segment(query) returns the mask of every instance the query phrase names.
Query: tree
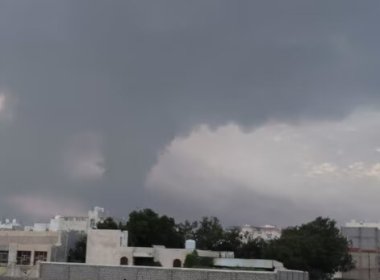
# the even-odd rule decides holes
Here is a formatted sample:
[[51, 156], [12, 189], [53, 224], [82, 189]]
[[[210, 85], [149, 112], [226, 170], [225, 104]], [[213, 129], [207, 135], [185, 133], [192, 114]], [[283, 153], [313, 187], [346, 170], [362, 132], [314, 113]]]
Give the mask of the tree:
[[184, 244], [184, 239], [180, 232], [178, 227], [176, 224], [174, 219], [165, 215], [159, 216], [157, 213], [150, 209], [144, 209], [139, 211], [134, 211], [130, 213], [126, 228], [127, 228], [129, 235], [129, 241], [131, 246], [150, 247], [153, 245], [163, 245], [169, 248], [183, 248]]
[[235, 257], [239, 258], [252, 259], [261, 259], [263, 258], [268, 246], [268, 242], [267, 242], [261, 238], [255, 238], [257, 239], [252, 239], [247, 242], [236, 249], [235, 253]]
[[291, 227], [284, 230], [280, 239], [270, 242], [264, 256], [283, 262], [286, 268], [308, 271], [311, 279], [316, 279], [320, 280], [330, 279], [335, 272], [340, 271], [346, 271], [353, 268], [353, 261], [351, 256], [348, 251], [349, 243], [346, 238], [342, 236], [339, 230], [336, 226], [336, 222], [328, 218], [318, 217], [313, 221], [298, 227]]
[[177, 225], [179, 232], [183, 237], [184, 239], [184, 241], [190, 239], [195, 239], [196, 237], [196, 236], [195, 232], [198, 226], [198, 222], [197, 221], [193, 222], [191, 222], [187, 220], [184, 221], [184, 222]]
[[116, 223], [112, 217], [107, 217], [105, 220], [97, 223], [97, 229], [119, 229], [119, 227], [117, 223]]
[[75, 247], [74, 248], [69, 250], [68, 258], [67, 260], [68, 262], [81, 263], [85, 263], [86, 259], [86, 249], [87, 237], [88, 236], [84, 235], [75, 243]]
[[215, 250], [220, 244], [223, 240], [224, 236], [224, 230], [217, 217], [203, 217], [199, 224], [199, 225], [195, 232], [195, 237], [197, 244], [197, 248], [205, 250]]
[[242, 243], [240, 235], [240, 228], [236, 227], [231, 227], [231, 228], [224, 230], [223, 231], [222, 236], [218, 243], [214, 246], [216, 250], [223, 251], [231, 251], [236, 253], [242, 245]]

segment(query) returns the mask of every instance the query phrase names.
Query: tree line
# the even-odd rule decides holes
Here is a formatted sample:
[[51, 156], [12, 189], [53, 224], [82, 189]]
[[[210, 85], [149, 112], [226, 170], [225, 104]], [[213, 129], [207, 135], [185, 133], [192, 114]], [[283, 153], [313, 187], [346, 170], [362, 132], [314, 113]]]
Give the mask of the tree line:
[[[118, 222], [110, 216], [97, 224], [97, 229], [114, 229], [127, 230], [129, 237], [129, 246], [140, 247], [150, 247], [154, 245], [162, 245], [168, 248], [183, 248], [186, 239], [195, 239], [197, 249], [206, 250], [233, 251], [236, 258], [261, 259], [272, 259], [280, 261], [289, 269], [308, 271], [311, 279], [330, 279], [335, 272], [351, 270], [354, 266], [349, 250], [349, 242], [340, 232], [335, 221], [329, 218], [319, 217], [312, 221], [299, 226], [285, 228], [280, 238], [268, 241], [261, 239], [253, 239], [243, 242], [239, 227], [224, 228], [217, 217], [204, 217], [198, 221], [185, 221], [177, 224], [175, 219], [164, 215], [160, 215], [151, 209], [143, 209], [131, 212], [127, 222]], [[77, 246], [80, 250], [79, 255], [85, 251], [83, 241]]]

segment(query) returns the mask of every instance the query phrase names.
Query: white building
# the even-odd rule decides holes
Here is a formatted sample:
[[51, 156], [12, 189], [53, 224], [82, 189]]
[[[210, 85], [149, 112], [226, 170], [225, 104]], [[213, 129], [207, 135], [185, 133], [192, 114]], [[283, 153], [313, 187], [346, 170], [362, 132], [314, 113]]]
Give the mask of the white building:
[[371, 222], [361, 221], [351, 220], [351, 221], [346, 223], [345, 226], [345, 227], [356, 228], [376, 228], [380, 229], [380, 222]]
[[91, 228], [95, 228], [97, 223], [102, 220], [102, 214], [104, 213], [104, 209], [99, 207], [94, 207], [94, 209], [89, 211], [87, 216], [62, 216], [58, 215], [51, 219], [49, 223], [36, 223], [31, 227], [25, 227], [25, 231], [37, 231], [35, 232], [48, 231], [56, 232], [59, 231], [70, 231], [87, 232], [87, 230]]
[[0, 230], [17, 230], [21, 229], [21, 225], [15, 219], [9, 220], [11, 219], [5, 219], [5, 220], [3, 223], [0, 219]]
[[19, 230], [14, 230], [10, 231], [0, 231], [0, 275], [20, 277], [23, 276], [36, 277], [37, 271], [36, 265], [38, 261], [66, 261], [69, 250], [70, 238], [70, 234], [61, 232], [35, 232]]
[[[183, 267], [186, 256], [194, 251], [195, 247], [194, 241], [185, 243], [188, 245], [183, 249], [170, 249], [163, 246], [143, 247], [128, 247], [128, 232], [117, 230], [89, 230], [87, 233], [87, 242], [86, 263], [93, 265], [136, 265], [159, 264], [164, 267]], [[233, 252], [222, 252], [216, 251], [196, 250], [199, 256], [215, 258], [226, 257], [234, 258]]]
[[276, 239], [281, 237], [281, 229], [275, 226], [270, 225], [266, 225], [259, 227], [257, 227], [249, 225], [244, 225], [241, 229], [240, 235], [244, 243], [247, 243], [248, 241], [260, 238], [266, 241]]
[[349, 250], [355, 264], [355, 268], [347, 272], [342, 272], [342, 278], [347, 279], [358, 279], [363, 280], [380, 279], [380, 228], [380, 223], [372, 222], [368, 222], [352, 220], [342, 227], [341, 230], [342, 235], [346, 237], [349, 241]]
[[8, 220], [0, 224], [0, 262], [0, 275], [23, 277], [36, 277], [37, 269], [36, 263], [39, 261], [51, 261], [66, 262], [71, 248], [74, 248], [76, 242], [94, 225], [102, 219], [103, 208], [95, 207], [94, 210], [89, 211], [88, 216], [79, 217], [71, 216], [56, 216], [47, 223], [36, 223], [31, 227], [25, 227], [23, 231], [15, 219], [11, 222]]

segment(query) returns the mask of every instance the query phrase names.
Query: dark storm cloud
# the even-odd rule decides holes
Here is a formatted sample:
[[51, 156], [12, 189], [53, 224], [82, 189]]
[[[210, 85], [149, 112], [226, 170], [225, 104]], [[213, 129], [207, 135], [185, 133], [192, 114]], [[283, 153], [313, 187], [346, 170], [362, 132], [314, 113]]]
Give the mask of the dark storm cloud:
[[[123, 215], [131, 209], [157, 204], [144, 186], [147, 174], [155, 163], [160, 150], [178, 135], [186, 133], [201, 122], [216, 126], [232, 121], [246, 127], [257, 125], [268, 119], [294, 120], [307, 119], [315, 120], [341, 118], [360, 105], [378, 105], [379, 40], [375, 30], [379, 23], [378, 16], [379, 4], [350, 1], [321, 1], [310, 3], [299, 1], [282, 3], [267, 1], [111, 1], [1, 1], [0, 6], [0, 90], [6, 97], [5, 106], [12, 116], [0, 122], [0, 184], [1, 196], [0, 211], [6, 215], [26, 217], [31, 211], [21, 207], [16, 202], [26, 201], [38, 205], [40, 198], [56, 200], [74, 200], [84, 208], [98, 203], [117, 215]], [[231, 222], [238, 215], [237, 211], [227, 217]], [[176, 212], [174, 203], [169, 211]], [[16, 203], [4, 203], [5, 199]], [[190, 209], [187, 216], [192, 217]]]

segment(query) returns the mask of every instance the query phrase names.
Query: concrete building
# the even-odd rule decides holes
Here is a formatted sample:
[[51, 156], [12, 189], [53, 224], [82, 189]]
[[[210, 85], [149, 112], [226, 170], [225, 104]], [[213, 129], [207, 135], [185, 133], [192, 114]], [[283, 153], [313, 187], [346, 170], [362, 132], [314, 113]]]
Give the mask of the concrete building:
[[254, 240], [255, 239], [260, 238], [266, 241], [278, 238], [282, 237], [281, 236], [281, 229], [275, 226], [269, 225], [259, 226], [259, 227], [248, 225], [244, 225], [241, 229], [241, 230], [240, 234], [243, 242], [246, 243], [250, 240]]
[[[152, 265], [159, 264], [164, 267], [183, 267], [184, 262], [187, 255], [193, 252], [194, 249], [193, 242], [187, 242], [188, 247], [183, 249], [170, 249], [163, 246], [143, 247], [128, 247], [128, 232], [116, 230], [89, 230], [87, 233], [87, 242], [86, 263], [92, 265]], [[222, 257], [227, 258], [233, 258], [233, 252], [224, 252], [214, 251], [196, 250], [199, 256], [218, 258]]]
[[371, 223], [351, 221], [344, 226], [341, 230], [342, 234], [351, 242], [350, 252], [355, 263], [355, 267], [352, 271], [342, 273], [342, 278], [345, 279], [368, 280], [373, 279], [380, 279], [380, 223]]
[[68, 231], [87, 232], [88, 229], [95, 228], [97, 223], [102, 220], [102, 216], [104, 212], [104, 209], [99, 207], [94, 207], [94, 209], [89, 211], [87, 216], [62, 216], [58, 215], [51, 219], [49, 223], [36, 223], [32, 226], [25, 227], [25, 231], [34, 231], [38, 232], [45, 231], [50, 231], [54, 232], [61, 231]]
[[0, 231], [0, 275], [13, 276], [35, 276], [37, 272], [36, 264], [40, 261], [66, 261], [69, 248], [68, 249], [70, 238], [69, 233], [55, 232], [39, 232], [17, 231]]
[[49, 223], [36, 223], [30, 227], [25, 227], [23, 231], [21, 225], [15, 220], [6, 220], [5, 223], [0, 223], [0, 275], [15, 276], [34, 276], [36, 273], [36, 262], [41, 261], [67, 262], [69, 250], [74, 247], [76, 242], [80, 238], [90, 229], [96, 226], [97, 223], [102, 220], [103, 208], [97, 207], [89, 211], [87, 216], [56, 216], [51, 219]]
[[17, 230], [21, 229], [21, 225], [15, 219], [9, 220], [11, 219], [6, 219], [3, 221], [0, 220], [0, 230]]

